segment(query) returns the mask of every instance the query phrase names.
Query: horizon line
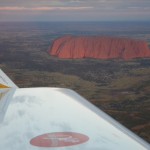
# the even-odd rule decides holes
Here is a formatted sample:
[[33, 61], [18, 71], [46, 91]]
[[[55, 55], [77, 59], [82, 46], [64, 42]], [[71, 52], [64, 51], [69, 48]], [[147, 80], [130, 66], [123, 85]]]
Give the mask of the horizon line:
[[33, 21], [29, 20], [24, 20], [20, 21], [18, 20], [14, 21], [8, 20], [3, 20], [1, 21], [0, 19], [1, 24], [3, 22], [19, 22], [17, 23], [22, 22], [51, 22], [49, 23], [54, 22], [75, 22], [73, 23], [78, 22], [150, 22], [150, 20], [82, 20], [84, 21], [80, 20], [55, 20], [51, 21], [47, 20], [37, 20]]

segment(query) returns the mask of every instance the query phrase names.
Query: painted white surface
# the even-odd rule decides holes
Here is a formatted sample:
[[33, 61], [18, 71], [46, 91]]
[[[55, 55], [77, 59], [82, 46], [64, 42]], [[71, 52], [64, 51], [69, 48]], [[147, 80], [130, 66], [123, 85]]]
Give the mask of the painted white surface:
[[[119, 126], [110, 124], [113, 121], [106, 116], [106, 120], [104, 114], [93, 106], [91, 105], [75, 93], [69, 90], [53, 88], [29, 88], [27, 89], [17, 89], [11, 101], [5, 116], [4, 121], [0, 125], [0, 150], [37, 150], [46, 149], [55, 150], [59, 149], [66, 150], [147, 150], [150, 148], [148, 144], [135, 137], [135, 141], [133, 135], [129, 133], [129, 136], [123, 132], [128, 132], [128, 130], [126, 131]], [[90, 138], [89, 141], [83, 144], [74, 146], [59, 148], [41, 148], [34, 146], [30, 145], [30, 140], [35, 137], [43, 134], [53, 132], [74, 132], [81, 133], [86, 135]], [[136, 140], [141, 141], [142, 144], [136, 141]], [[133, 138], [129, 137], [132, 136]]]
[[0, 97], [0, 124], [2, 122], [6, 112], [9, 104], [12, 98], [12, 96], [14, 93], [16, 89], [14, 88], [7, 88], [5, 89], [0, 89], [0, 94], [4, 92], [5, 94], [2, 95], [2, 97]]

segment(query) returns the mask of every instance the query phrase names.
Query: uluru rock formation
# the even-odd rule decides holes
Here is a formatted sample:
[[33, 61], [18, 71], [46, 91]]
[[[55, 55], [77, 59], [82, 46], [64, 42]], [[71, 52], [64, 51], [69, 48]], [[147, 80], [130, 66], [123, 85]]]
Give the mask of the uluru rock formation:
[[59, 38], [54, 41], [49, 51], [50, 55], [59, 57], [60, 58], [68, 58], [72, 59], [79, 58], [88, 58], [107, 59], [111, 59], [116, 58], [128, 60], [129, 59], [145, 57], [150, 57], [150, 50], [148, 46], [147, 42], [143, 41], [130, 39], [124, 38], [104, 37], [92, 36], [66, 36]]

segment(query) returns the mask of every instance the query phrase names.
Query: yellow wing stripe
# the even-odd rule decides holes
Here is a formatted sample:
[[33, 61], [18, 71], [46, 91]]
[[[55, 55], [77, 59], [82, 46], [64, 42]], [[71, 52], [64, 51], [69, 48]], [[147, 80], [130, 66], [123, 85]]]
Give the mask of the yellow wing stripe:
[[11, 88], [5, 85], [1, 84], [0, 84], [0, 88]]

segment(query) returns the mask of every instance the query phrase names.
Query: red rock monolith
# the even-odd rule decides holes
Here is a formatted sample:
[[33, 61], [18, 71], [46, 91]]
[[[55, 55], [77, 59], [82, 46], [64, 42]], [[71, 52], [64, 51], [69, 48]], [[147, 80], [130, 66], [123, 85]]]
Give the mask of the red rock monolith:
[[124, 59], [126, 60], [136, 58], [150, 57], [150, 50], [148, 46], [147, 42], [143, 41], [130, 39], [126, 38], [106, 37], [90, 36], [89, 36], [66, 36], [59, 38], [54, 41], [49, 51], [50, 55], [55, 56], [61, 58], [71, 59], [82, 58], [88, 58], [107, 59], [115, 59], [113, 58], [120, 59]]

